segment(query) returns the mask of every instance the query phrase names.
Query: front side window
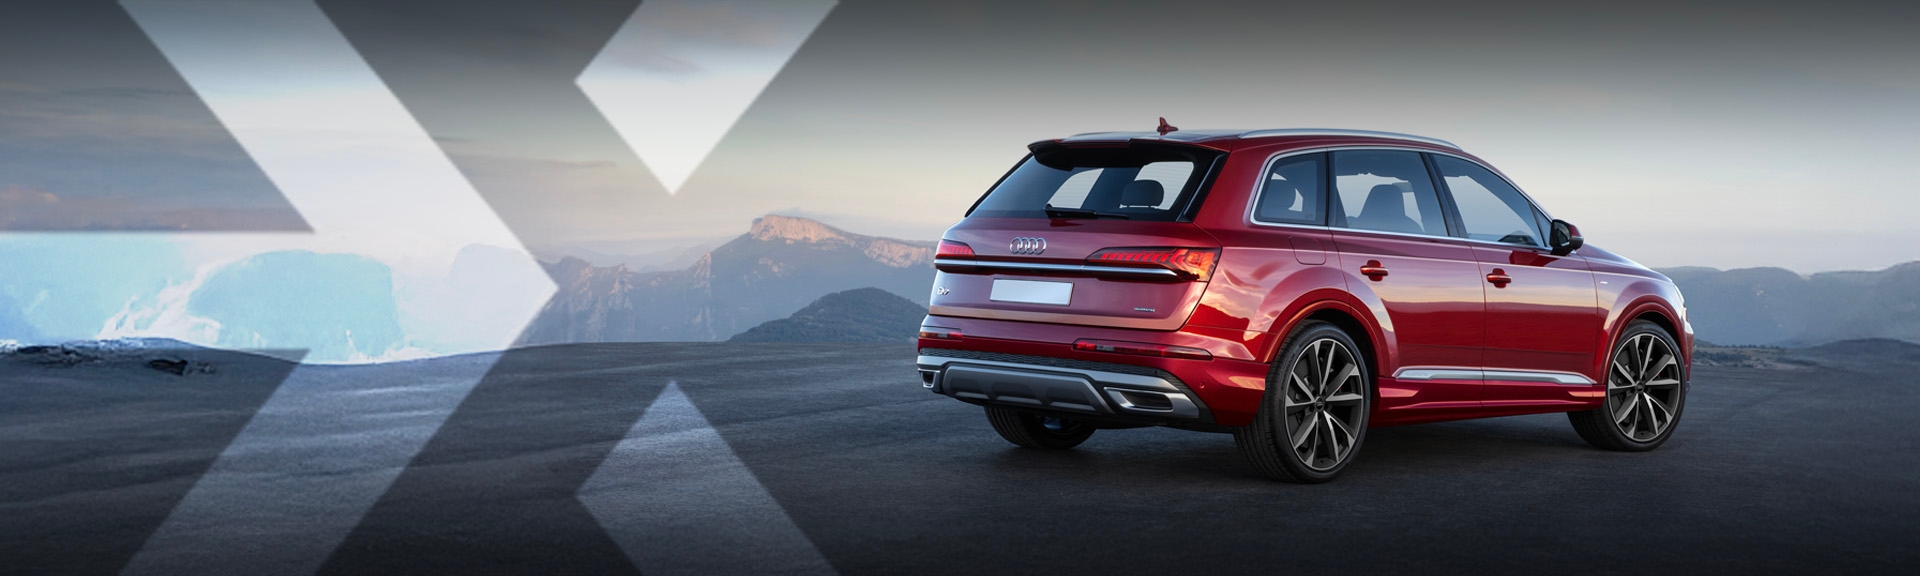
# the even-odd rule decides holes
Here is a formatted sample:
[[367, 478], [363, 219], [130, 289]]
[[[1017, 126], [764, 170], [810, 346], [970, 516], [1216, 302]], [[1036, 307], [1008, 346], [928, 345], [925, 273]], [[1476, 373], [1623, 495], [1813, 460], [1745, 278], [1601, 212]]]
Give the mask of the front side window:
[[1435, 164], [1458, 210], [1466, 238], [1538, 247], [1544, 247], [1537, 212], [1521, 193], [1495, 174], [1478, 164], [1457, 158], [1434, 155]]
[[1325, 154], [1313, 154], [1279, 159], [1269, 169], [1261, 190], [1255, 212], [1255, 221], [1271, 223], [1323, 225], [1325, 221], [1323, 208], [1325, 201], [1324, 168]]
[[1354, 150], [1333, 152], [1332, 161], [1338, 209], [1333, 211], [1333, 226], [1353, 229], [1439, 236], [1446, 236], [1448, 232], [1438, 198], [1420, 153], [1406, 151]]
[[1125, 149], [1056, 150], [1028, 158], [984, 198], [968, 216], [995, 218], [1047, 218], [1046, 208], [1092, 211], [1100, 215], [1150, 221], [1173, 221], [1192, 196], [1212, 158], [1196, 152]]

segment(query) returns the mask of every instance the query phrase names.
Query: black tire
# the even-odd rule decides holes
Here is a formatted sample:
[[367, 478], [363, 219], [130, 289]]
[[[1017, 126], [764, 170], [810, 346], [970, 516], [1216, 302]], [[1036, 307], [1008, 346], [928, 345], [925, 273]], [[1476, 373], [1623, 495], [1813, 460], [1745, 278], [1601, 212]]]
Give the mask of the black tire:
[[[1619, 338], [1610, 354], [1606, 382], [1607, 393], [1601, 407], [1586, 411], [1569, 413], [1568, 417], [1577, 434], [1588, 443], [1602, 449], [1621, 451], [1647, 451], [1658, 447], [1670, 438], [1683, 414], [1689, 382], [1685, 364], [1678, 355], [1680, 348], [1671, 334], [1657, 324], [1642, 320], [1631, 323]], [[1661, 359], [1662, 353], [1673, 362], [1669, 366]]]
[[1097, 430], [1095, 426], [1071, 419], [1044, 415], [998, 406], [986, 406], [985, 410], [989, 421], [996, 432], [1007, 441], [1022, 448], [1050, 450], [1061, 450], [1073, 448], [1084, 442]]
[[[1234, 430], [1235, 442], [1260, 474], [1275, 480], [1302, 483], [1320, 483], [1334, 479], [1356, 458], [1364, 442], [1367, 424], [1375, 392], [1372, 374], [1366, 357], [1352, 338], [1336, 325], [1319, 321], [1303, 322], [1287, 339], [1267, 378], [1267, 389], [1252, 425]], [[1334, 366], [1343, 374], [1349, 365], [1356, 373], [1345, 377], [1320, 369], [1322, 384], [1296, 388], [1291, 378], [1304, 369], [1310, 378], [1316, 367]], [[1318, 354], [1339, 346], [1334, 362], [1323, 362]], [[1303, 433], [1311, 444], [1304, 456], [1298, 447], [1307, 445], [1291, 441]], [[1320, 422], [1337, 420], [1338, 428], [1329, 423], [1325, 437], [1321, 436]], [[1343, 452], [1339, 447], [1338, 438], [1343, 434], [1350, 440]], [[1322, 437], [1327, 440], [1328, 456], [1320, 457]], [[1339, 355], [1344, 354], [1346, 364], [1339, 364]], [[1310, 349], [1317, 353], [1312, 359], [1306, 354]], [[1307, 430], [1299, 427], [1311, 423]]]

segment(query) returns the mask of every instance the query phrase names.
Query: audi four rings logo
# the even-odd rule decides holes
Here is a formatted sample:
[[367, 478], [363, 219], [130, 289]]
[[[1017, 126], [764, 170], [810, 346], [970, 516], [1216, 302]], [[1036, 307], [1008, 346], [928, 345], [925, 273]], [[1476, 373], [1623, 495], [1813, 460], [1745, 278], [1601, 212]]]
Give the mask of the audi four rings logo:
[[1040, 254], [1047, 248], [1047, 241], [1043, 238], [1015, 237], [1010, 244], [1010, 249], [1013, 254]]

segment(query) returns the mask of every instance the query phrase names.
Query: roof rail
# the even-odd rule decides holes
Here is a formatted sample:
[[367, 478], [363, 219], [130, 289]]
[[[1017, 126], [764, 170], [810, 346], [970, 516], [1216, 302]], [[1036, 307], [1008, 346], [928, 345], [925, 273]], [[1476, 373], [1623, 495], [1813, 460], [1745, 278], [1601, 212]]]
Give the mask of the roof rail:
[[1346, 136], [1369, 137], [1415, 141], [1443, 146], [1462, 151], [1460, 146], [1447, 141], [1428, 137], [1399, 133], [1376, 131], [1340, 129], [1308, 129], [1272, 129], [1248, 131], [1239, 135], [1240, 138], [1291, 136]]

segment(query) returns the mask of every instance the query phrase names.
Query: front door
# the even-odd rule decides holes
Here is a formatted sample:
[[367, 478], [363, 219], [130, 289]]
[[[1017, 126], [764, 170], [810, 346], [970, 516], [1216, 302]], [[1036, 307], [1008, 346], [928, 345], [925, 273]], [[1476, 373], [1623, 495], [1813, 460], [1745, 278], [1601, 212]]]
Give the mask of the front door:
[[1482, 401], [1489, 408], [1591, 403], [1583, 394], [1600, 375], [1590, 374], [1603, 322], [1597, 303], [1594, 281], [1585, 260], [1578, 255], [1554, 256], [1546, 246], [1544, 225], [1531, 203], [1505, 180], [1474, 162], [1433, 154], [1434, 164], [1458, 216], [1456, 226], [1471, 243], [1485, 287], [1484, 387]]

